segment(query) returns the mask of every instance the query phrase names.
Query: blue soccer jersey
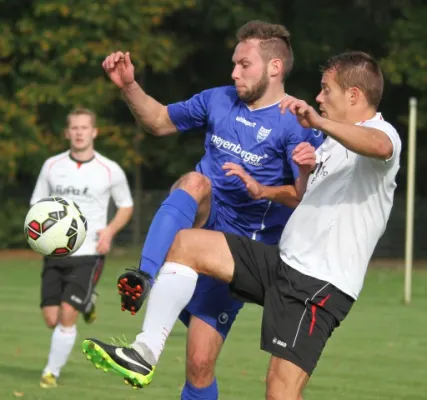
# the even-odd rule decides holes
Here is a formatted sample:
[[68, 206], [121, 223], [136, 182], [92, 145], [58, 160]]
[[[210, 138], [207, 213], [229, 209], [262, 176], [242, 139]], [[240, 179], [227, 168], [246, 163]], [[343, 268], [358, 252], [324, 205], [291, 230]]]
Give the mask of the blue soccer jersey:
[[168, 114], [179, 131], [183, 132], [196, 128], [206, 129], [205, 153], [195, 169], [210, 179], [215, 197], [222, 215], [236, 226], [236, 233], [245, 232], [245, 235], [269, 244], [274, 244], [278, 242], [283, 228], [291, 214], [292, 210], [279, 204], [266, 200], [255, 200], [250, 197], [243, 182], [236, 176], [227, 177], [222, 168], [225, 162], [233, 162], [240, 165], [255, 179], [260, 183], [267, 186], [279, 186], [287, 184], [293, 184], [298, 175], [298, 169], [291, 159], [293, 150], [300, 142], [307, 141], [317, 147], [323, 139], [321, 133], [311, 129], [302, 128], [295, 116], [288, 112], [281, 114], [277, 104], [251, 111], [239, 98], [233, 85], [204, 91], [188, 100], [168, 105]]

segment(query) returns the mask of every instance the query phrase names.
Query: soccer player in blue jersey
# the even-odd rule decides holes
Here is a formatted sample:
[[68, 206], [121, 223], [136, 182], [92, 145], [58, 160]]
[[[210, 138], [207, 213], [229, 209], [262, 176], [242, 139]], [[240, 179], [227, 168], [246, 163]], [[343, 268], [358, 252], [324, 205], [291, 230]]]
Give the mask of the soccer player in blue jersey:
[[[186, 101], [164, 106], [146, 94], [134, 80], [134, 70], [129, 53], [114, 52], [104, 60], [103, 66], [110, 78], [121, 90], [128, 105], [138, 121], [155, 135], [160, 136], [201, 127], [206, 129], [205, 154], [193, 172], [188, 173], [179, 179], [153, 219], [143, 250], [139, 270], [126, 272], [119, 279], [123, 308], [135, 313], [140, 307], [156, 276], [157, 280], [151, 291], [142, 331], [131, 348], [110, 346], [95, 339], [83, 341], [83, 350], [95, 365], [118, 373], [134, 386], [142, 387], [151, 382], [155, 366], [176, 318], [174, 305], [166, 301], [170, 283], [177, 284], [180, 278], [170, 279], [170, 274], [179, 275], [179, 271], [159, 270], [178, 231], [186, 228], [199, 227], [245, 236], [269, 244], [276, 244], [287, 220], [298, 202], [293, 184], [298, 177], [298, 170], [291, 160], [292, 150], [303, 141], [318, 145], [322, 139], [319, 132], [302, 128], [291, 113], [281, 114], [278, 104], [285, 97], [284, 80], [293, 65], [293, 55], [288, 32], [285, 27], [259, 21], [252, 21], [241, 27], [237, 34], [238, 43], [233, 56], [234, 68], [232, 74], [235, 85], [206, 90]], [[218, 399], [218, 390], [214, 370], [216, 361], [224, 341], [242, 305], [240, 301], [231, 297], [228, 286], [207, 276], [201, 276], [198, 280], [196, 292], [179, 318], [188, 326], [187, 361], [187, 379], [181, 399]]]

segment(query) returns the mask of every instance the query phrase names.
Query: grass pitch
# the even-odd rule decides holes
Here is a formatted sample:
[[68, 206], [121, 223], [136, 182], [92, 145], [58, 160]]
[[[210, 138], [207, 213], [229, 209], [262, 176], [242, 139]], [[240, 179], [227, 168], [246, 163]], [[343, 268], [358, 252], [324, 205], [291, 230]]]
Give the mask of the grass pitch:
[[[175, 327], [160, 361], [152, 384], [144, 390], [133, 391], [116, 375], [103, 373], [93, 368], [80, 351], [80, 343], [86, 337], [91, 336], [108, 341], [110, 337], [125, 335], [131, 342], [140, 328], [143, 312], [134, 317], [121, 312], [115, 286], [116, 278], [125, 267], [135, 264], [135, 260], [113, 257], [108, 258], [98, 290], [100, 294], [97, 322], [91, 326], [79, 321], [77, 342], [69, 361], [62, 373], [59, 388], [47, 390], [39, 389], [40, 374], [46, 362], [49, 347], [51, 332], [44, 326], [39, 309], [40, 260], [5, 258], [0, 254], [0, 399], [53, 400], [84, 400], [149, 399], [164, 400], [179, 399], [184, 377], [185, 343], [186, 330], [179, 321]], [[375, 400], [427, 399], [427, 270], [414, 271], [413, 301], [408, 307], [402, 304], [403, 270], [379, 268], [369, 270], [363, 294], [342, 325], [333, 335], [311, 380], [305, 393], [305, 400], [356, 399]], [[259, 350], [261, 308], [251, 304], [246, 306], [240, 314], [221, 354], [217, 369], [221, 400], [264, 399], [264, 379], [269, 356]]]

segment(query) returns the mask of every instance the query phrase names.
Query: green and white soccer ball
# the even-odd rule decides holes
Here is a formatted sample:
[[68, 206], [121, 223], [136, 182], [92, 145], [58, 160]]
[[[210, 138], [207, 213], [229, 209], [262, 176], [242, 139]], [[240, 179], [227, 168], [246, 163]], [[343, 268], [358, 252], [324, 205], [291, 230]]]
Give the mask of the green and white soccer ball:
[[24, 232], [28, 243], [32, 249], [43, 256], [52, 257], [65, 257], [71, 255], [80, 248], [86, 238], [87, 230], [87, 221], [76, 203], [64, 197], [48, 197], [42, 199], [31, 207], [26, 216], [24, 226]]

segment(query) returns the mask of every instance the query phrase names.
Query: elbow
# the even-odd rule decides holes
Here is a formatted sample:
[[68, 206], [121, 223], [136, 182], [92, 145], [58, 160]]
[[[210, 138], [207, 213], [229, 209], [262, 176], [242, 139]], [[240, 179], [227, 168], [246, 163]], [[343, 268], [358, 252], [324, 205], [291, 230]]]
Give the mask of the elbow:
[[393, 155], [393, 150], [394, 150], [392, 141], [391, 140], [387, 135], [383, 140], [379, 141], [376, 146], [375, 153], [378, 158], [382, 160], [389, 160]]
[[382, 160], [387, 160], [391, 158], [393, 154], [393, 145], [390, 139], [388, 139], [388, 140], [379, 144], [378, 145], [376, 151], [377, 157], [381, 159]]
[[159, 117], [154, 120], [150, 121], [144, 121], [140, 119], [137, 119], [138, 124], [144, 132], [156, 137], [163, 136], [173, 133], [175, 131], [166, 123], [163, 120], [160, 115]]
[[169, 115], [168, 110], [166, 106], [162, 106], [162, 107], [157, 117], [156, 117], [152, 126], [152, 134], [155, 136], [165, 136], [176, 132], [176, 127], [172, 122]]
[[298, 206], [302, 199], [302, 195], [301, 197], [296, 193], [295, 195], [286, 199], [287, 200], [283, 202], [284, 205], [290, 208], [294, 209]]
[[166, 136], [176, 132], [176, 129], [175, 129], [167, 123], [166, 124], [163, 120], [159, 120], [149, 127], [149, 133], [152, 135], [157, 137]]
[[162, 132], [160, 128], [154, 125], [149, 126], [147, 125], [141, 125], [141, 126], [145, 132], [146, 132], [153, 136], [162, 136]]
[[158, 137], [158, 136], [162, 136], [161, 131], [158, 130], [153, 128], [151, 128], [146, 131], [153, 136]]
[[294, 200], [294, 204], [295, 202], [294, 208], [296, 208], [301, 202], [304, 196], [304, 193], [298, 193], [298, 191]]
[[296, 198], [292, 201], [292, 202], [290, 206], [292, 208], [296, 208], [300, 203], [302, 199], [303, 198], [298, 198], [300, 197]]
[[171, 134], [175, 132], [175, 131], [165, 128], [157, 128], [152, 131], [152, 135], [157, 137], [166, 136]]
[[119, 209], [121, 218], [123, 225], [123, 226], [129, 223], [133, 215], [134, 209], [133, 205], [129, 207], [123, 207]]
[[159, 137], [157, 136], [162, 136], [164, 133], [164, 128], [160, 120], [160, 118], [157, 118], [156, 121], [149, 126], [149, 133], [154, 136]]
[[142, 128], [144, 132], [145, 132], [151, 135], [151, 136], [158, 137], [164, 136], [169, 134], [169, 132], [157, 127], [153, 126], [143, 126]]

